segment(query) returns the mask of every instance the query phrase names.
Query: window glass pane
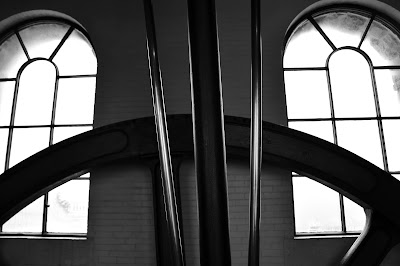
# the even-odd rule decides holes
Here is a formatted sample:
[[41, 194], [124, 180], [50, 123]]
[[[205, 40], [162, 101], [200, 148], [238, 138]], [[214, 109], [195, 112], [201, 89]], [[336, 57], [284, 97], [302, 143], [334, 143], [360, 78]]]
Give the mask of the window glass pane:
[[375, 76], [377, 87], [379, 101], [381, 114], [383, 116], [400, 116], [400, 70], [383, 70], [377, 69], [379, 70], [375, 70]]
[[375, 106], [369, 65], [364, 57], [357, 52], [350, 50], [342, 50], [333, 54], [329, 62], [330, 77], [331, 83], [335, 115], [337, 117], [361, 117], [376, 116]]
[[87, 233], [87, 227], [88, 202], [89, 198], [89, 180], [79, 179], [81, 180], [72, 180], [56, 188], [49, 192], [49, 203], [50, 207], [48, 209], [48, 222], [47, 226], [48, 232], [63, 233]]
[[333, 135], [332, 122], [328, 121], [319, 121], [317, 122], [289, 122], [289, 127], [320, 138], [333, 143], [334, 142]]
[[302, 118], [327, 118], [331, 117], [329, 98], [326, 73], [325, 71], [284, 71], [287, 106], [288, 116], [289, 119]]
[[0, 131], [0, 175], [5, 169], [5, 162], [6, 154], [8, 139], [9, 129], [7, 129], [1, 128]]
[[380, 140], [377, 121], [376, 120], [368, 121], [337, 121], [336, 124], [338, 139], [338, 145], [360, 156], [374, 164], [379, 167], [383, 169], [383, 164], [382, 153], [380, 144]]
[[61, 141], [74, 136], [93, 129], [92, 128], [91, 126], [77, 127], [79, 126], [74, 126], [72, 127], [58, 127], [54, 128], [53, 140], [53, 144], [57, 143]]
[[89, 172], [87, 173], [86, 173], [82, 175], [79, 177], [77, 178], [90, 178], [90, 172]]
[[392, 32], [389, 28], [385, 26], [381, 23], [377, 21], [373, 21], [364, 41], [361, 47], [362, 50], [366, 52], [371, 59], [374, 66], [400, 65], [400, 40], [398, 36]]
[[44, 196], [42, 196], [24, 208], [5, 223], [3, 225], [3, 232], [12, 233], [18, 233], [22, 232], [33, 233], [41, 233], [42, 231], [43, 210], [44, 200]]
[[298, 26], [290, 38], [286, 47], [283, 62], [284, 67], [288, 68], [291, 67], [326, 67], [326, 60], [332, 51], [332, 49], [322, 36], [308, 20]]
[[93, 124], [93, 118], [95, 94], [96, 79], [93, 76], [88, 78], [74, 78], [60, 79], [59, 83], [56, 110], [55, 124]]
[[10, 158], [10, 167], [11, 167], [23, 160], [45, 148], [49, 146], [49, 142], [50, 130], [49, 128], [15, 128], [13, 132], [11, 151]]
[[293, 192], [295, 216], [295, 227], [297, 233], [337, 232], [341, 232], [341, 227], [340, 209], [339, 200], [339, 194], [335, 191], [317, 182], [305, 177], [293, 177]]
[[330, 13], [321, 15], [314, 18], [315, 20], [328, 37], [334, 44], [338, 48], [345, 46], [349, 46], [358, 47], [359, 44], [370, 19], [366, 17], [356, 14], [348, 12], [330, 12]]
[[10, 120], [11, 116], [12, 106], [14, 94], [15, 82], [0, 82], [0, 126], [6, 126], [10, 125]]
[[63, 45], [56, 55], [53, 60], [57, 66], [59, 70], [59, 75], [77, 75], [92, 74], [96, 74], [97, 70], [97, 60], [94, 53], [93, 49], [90, 43], [87, 39], [80, 31], [74, 30]]
[[61, 24], [47, 23], [45, 24], [33, 25], [21, 31], [20, 34], [21, 37], [30, 57], [33, 58], [41, 57], [44, 58], [49, 58], [67, 31], [69, 26]]
[[392, 174], [392, 176], [393, 176], [398, 180], [400, 181], [400, 174]]
[[18, 72], [20, 68], [27, 60], [27, 58], [20, 44], [18, 39], [15, 34], [14, 34], [0, 45], [0, 78], [16, 78]]
[[364, 208], [352, 201], [345, 197], [343, 197], [344, 209], [345, 213], [346, 227], [347, 232], [359, 232], [363, 230], [365, 225], [366, 220], [366, 216], [364, 210]]
[[55, 67], [49, 62], [44, 60], [38, 60], [28, 65], [24, 70], [20, 78], [15, 119], [15, 125], [49, 125], [51, 121], [56, 75]]
[[399, 139], [400, 133], [400, 120], [383, 120], [382, 122], [384, 134], [386, 149], [389, 171], [400, 171], [400, 137]]

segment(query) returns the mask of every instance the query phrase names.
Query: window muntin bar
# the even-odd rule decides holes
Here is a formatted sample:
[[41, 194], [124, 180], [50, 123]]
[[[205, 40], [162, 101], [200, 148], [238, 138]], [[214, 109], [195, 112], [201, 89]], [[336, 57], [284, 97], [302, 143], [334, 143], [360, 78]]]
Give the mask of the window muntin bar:
[[83, 75], [90, 74], [96, 74], [97, 70], [97, 60], [92, 47], [89, 41], [82, 33], [75, 29], [69, 36], [54, 57], [54, 62], [58, 67], [60, 75], [75, 75], [79, 74]]
[[[332, 48], [328, 45], [324, 39], [311, 23], [310, 21], [306, 20], [294, 31], [289, 40], [286, 48], [284, 57], [283, 64], [285, 68], [294, 67], [321, 67], [325, 66], [326, 59], [332, 51]], [[315, 41], [311, 43], [309, 41], [311, 39]], [[298, 52], [300, 49], [301, 53]]]
[[0, 66], [0, 78], [16, 78], [20, 68], [28, 59], [24, 52], [24, 51], [16, 35], [14, 34], [6, 40], [0, 45], [0, 61], [2, 62]]
[[314, 19], [320, 27], [322, 29], [337, 48], [343, 47], [348, 45], [356, 47], [360, 42], [370, 19], [364, 16], [356, 14], [352, 12], [339, 11], [337, 12], [332, 12], [314, 17]]
[[382, 23], [376, 20], [374, 20], [371, 25], [364, 41], [360, 48], [366, 53], [368, 54], [372, 61], [374, 66], [383, 66], [390, 65], [388, 66], [400, 65], [400, 39], [398, 35], [391, 29]]
[[63, 37], [67, 33], [69, 26], [64, 24], [48, 23], [43, 23], [41, 24], [35, 25], [26, 28], [20, 31], [19, 33], [28, 53], [31, 58], [49, 58], [60, 43]]

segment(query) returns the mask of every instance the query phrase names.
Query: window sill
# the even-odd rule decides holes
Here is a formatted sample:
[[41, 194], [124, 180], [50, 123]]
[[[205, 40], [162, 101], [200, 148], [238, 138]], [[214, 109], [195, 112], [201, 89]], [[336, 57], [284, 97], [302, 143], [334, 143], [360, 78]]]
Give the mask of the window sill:
[[329, 239], [348, 238], [356, 238], [361, 234], [359, 233], [353, 233], [341, 234], [337, 233], [339, 234], [305, 234], [303, 235], [299, 234], [294, 236], [294, 240], [315, 239]]
[[14, 234], [0, 233], [0, 239], [43, 239], [50, 240], [48, 239], [65, 240], [87, 240], [87, 235], [85, 234], [21, 234]]

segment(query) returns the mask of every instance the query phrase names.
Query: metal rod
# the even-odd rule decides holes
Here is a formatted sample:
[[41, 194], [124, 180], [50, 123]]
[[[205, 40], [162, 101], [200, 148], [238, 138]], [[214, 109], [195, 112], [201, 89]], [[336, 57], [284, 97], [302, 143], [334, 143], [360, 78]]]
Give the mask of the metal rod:
[[249, 266], [259, 266], [259, 250], [260, 242], [259, 237], [260, 215], [260, 180], [262, 161], [262, 48], [260, 28], [260, 0], [251, 0], [251, 43], [252, 49], [251, 76], [252, 88], [251, 93], [252, 97], [251, 108], [251, 136], [250, 159], [250, 173], [251, 179], [250, 202], [249, 248], [248, 263]]
[[158, 58], [156, 43], [155, 28], [152, 5], [150, 0], [143, 0], [144, 6], [146, 25], [148, 58], [152, 90], [154, 112], [160, 161], [160, 164], [166, 215], [170, 239], [170, 243], [172, 250], [172, 256], [174, 265], [184, 265], [184, 260], [181, 241], [179, 223], [175, 193], [172, 170], [167, 126], [166, 122], [164, 100], [161, 75]]
[[188, 0], [189, 51], [190, 55], [191, 85], [193, 129], [198, 198], [200, 237], [200, 264], [210, 266], [231, 265], [227, 188], [225, 138], [222, 98], [222, 91], [216, 17], [214, 0]]
[[[160, 171], [160, 166], [159, 162], [154, 163], [151, 167], [153, 183], [153, 200], [155, 223], [156, 242], [157, 264], [159, 266], [174, 266], [171, 249], [169, 233], [164, 201], [163, 192], [162, 175]], [[181, 160], [182, 159], [172, 158], [172, 164], [174, 175], [174, 186], [176, 190], [176, 200], [177, 204], [178, 216], [179, 220], [182, 221], [182, 216], [180, 196], [179, 189], [179, 171]], [[184, 243], [183, 230], [181, 236], [183, 255], [185, 255], [184, 248]]]

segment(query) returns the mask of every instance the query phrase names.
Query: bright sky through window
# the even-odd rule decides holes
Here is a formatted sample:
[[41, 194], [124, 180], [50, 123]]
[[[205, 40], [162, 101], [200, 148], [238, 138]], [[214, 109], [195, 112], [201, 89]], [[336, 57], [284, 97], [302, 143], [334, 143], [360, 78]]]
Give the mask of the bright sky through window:
[[[82, 29], [56, 21], [38, 21], [33, 24], [23, 25], [12, 32], [0, 45], [0, 168], [6, 170], [45, 148], [60, 141], [92, 129], [93, 125], [94, 101], [96, 82], [97, 60], [92, 47]], [[11, 234], [26, 233], [45, 235], [50, 233], [65, 234], [85, 234], [87, 230], [87, 220], [89, 181], [89, 174], [80, 178], [72, 180], [47, 193], [19, 212], [2, 226], [2, 232]]]
[[[400, 132], [400, 40], [398, 32], [378, 16], [365, 12], [341, 9], [313, 15], [298, 24], [289, 37], [283, 59], [286, 96], [289, 127], [296, 129], [334, 143], [360, 156], [396, 176], [400, 169], [398, 148], [400, 144], [398, 137]], [[296, 233], [345, 233], [363, 230], [365, 215], [362, 208], [341, 195], [332, 196], [322, 184], [317, 185], [304, 177], [297, 175], [293, 176]], [[318, 199], [318, 206], [310, 209], [310, 201]], [[323, 208], [333, 210], [327, 213]]]

